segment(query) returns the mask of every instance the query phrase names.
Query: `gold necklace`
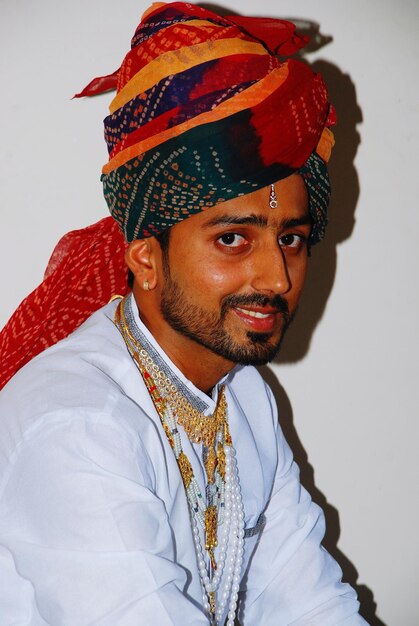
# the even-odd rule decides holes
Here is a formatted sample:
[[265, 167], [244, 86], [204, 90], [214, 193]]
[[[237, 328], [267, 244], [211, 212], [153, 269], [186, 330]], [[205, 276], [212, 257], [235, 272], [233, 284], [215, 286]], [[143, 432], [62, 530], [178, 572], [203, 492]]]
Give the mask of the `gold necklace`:
[[[147, 352], [138, 342], [131, 332], [124, 311], [124, 299], [117, 306], [114, 321], [120, 331], [128, 349], [141, 374], [158, 413], [164, 430], [176, 458], [184, 486], [188, 496], [191, 483], [195, 480], [192, 467], [188, 458], [182, 450], [177, 450], [173, 434], [168, 425], [165, 413], [168, 404], [171, 408], [178, 424], [182, 425], [190, 440], [198, 444], [202, 443], [208, 448], [204, 463], [208, 484], [213, 484], [216, 478], [216, 470], [224, 484], [225, 480], [225, 456], [224, 445], [231, 446], [232, 442], [227, 423], [227, 405], [225, 397], [225, 386], [221, 388], [215, 410], [212, 415], [207, 416], [198, 411], [181, 393], [178, 389], [160, 369]], [[213, 569], [216, 569], [214, 550], [217, 544], [218, 507], [211, 504], [205, 508], [203, 524], [205, 532], [205, 547], [209, 555]]]
[[[202, 443], [209, 448], [214, 446], [215, 434], [223, 427], [226, 445], [231, 445], [231, 439], [226, 418], [227, 412], [227, 404], [225, 398], [224, 385], [221, 389], [214, 413], [206, 416], [193, 406], [189, 401], [158, 367], [145, 349], [140, 346], [132, 334], [128, 325], [123, 307], [123, 301], [121, 301], [116, 309], [115, 322], [124, 338], [130, 352], [137, 364], [141, 364], [153, 377], [161, 393], [170, 404], [177, 418], [178, 423], [182, 426], [192, 442], [198, 444]], [[153, 396], [153, 399], [160, 403], [159, 399]]]

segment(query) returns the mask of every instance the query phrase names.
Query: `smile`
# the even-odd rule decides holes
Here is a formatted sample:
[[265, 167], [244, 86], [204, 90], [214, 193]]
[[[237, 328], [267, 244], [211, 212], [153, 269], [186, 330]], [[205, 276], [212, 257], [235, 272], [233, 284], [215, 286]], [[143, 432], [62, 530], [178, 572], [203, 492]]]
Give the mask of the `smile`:
[[245, 315], [249, 315], [249, 316], [261, 319], [265, 319], [274, 314], [270, 313], [264, 313], [257, 311], [242, 309], [238, 307], [237, 306], [236, 310], [239, 311]]
[[272, 332], [276, 326], [278, 310], [262, 310], [250, 309], [239, 307], [233, 307], [232, 310], [235, 314], [243, 322], [254, 331], [259, 332]]

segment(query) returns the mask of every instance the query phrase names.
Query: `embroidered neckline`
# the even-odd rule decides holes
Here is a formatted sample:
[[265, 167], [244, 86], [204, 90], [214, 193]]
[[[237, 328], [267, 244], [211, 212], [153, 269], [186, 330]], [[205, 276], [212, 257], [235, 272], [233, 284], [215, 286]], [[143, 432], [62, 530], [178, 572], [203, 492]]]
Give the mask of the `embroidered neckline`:
[[206, 403], [203, 399], [194, 394], [177, 375], [166, 361], [156, 349], [139, 327], [137, 323], [132, 309], [136, 306], [133, 294], [123, 299], [123, 309], [126, 320], [134, 340], [143, 347], [154, 362], [159, 368], [179, 391], [198, 412], [203, 413], [208, 410], [210, 405]]

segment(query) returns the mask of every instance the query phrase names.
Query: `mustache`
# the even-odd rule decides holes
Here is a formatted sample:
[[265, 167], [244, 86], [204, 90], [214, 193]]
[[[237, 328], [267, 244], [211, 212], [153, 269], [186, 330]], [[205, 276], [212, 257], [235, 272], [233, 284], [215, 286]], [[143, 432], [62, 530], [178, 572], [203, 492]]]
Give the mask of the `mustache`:
[[288, 321], [290, 317], [288, 303], [279, 293], [271, 297], [260, 294], [238, 295], [231, 294], [233, 295], [226, 296], [223, 300], [221, 308], [221, 315], [223, 319], [226, 314], [228, 309], [233, 307], [248, 306], [259, 306], [264, 307], [268, 306], [275, 310], [283, 315], [285, 320]]

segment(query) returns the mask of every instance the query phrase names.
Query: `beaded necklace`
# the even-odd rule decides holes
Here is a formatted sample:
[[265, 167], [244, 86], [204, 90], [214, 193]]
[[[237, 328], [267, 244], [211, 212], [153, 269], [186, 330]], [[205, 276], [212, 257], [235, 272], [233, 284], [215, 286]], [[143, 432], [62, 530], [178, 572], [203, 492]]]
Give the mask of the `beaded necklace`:
[[[225, 386], [221, 388], [214, 413], [208, 416], [201, 413], [185, 398], [176, 386], [157, 365], [131, 332], [124, 310], [125, 298], [117, 306], [114, 320], [136, 365], [141, 373], [177, 462], [185, 489], [191, 517], [192, 531], [203, 595], [203, 604], [211, 625], [217, 626], [221, 621], [227, 608], [227, 626], [234, 626], [243, 558], [244, 538], [244, 515], [239, 482], [237, 465], [227, 422], [227, 405], [225, 397]], [[191, 441], [203, 445], [203, 458], [207, 481], [204, 500], [187, 455], [183, 452], [178, 425], [182, 426]], [[200, 536], [199, 525], [204, 530], [204, 546], [209, 558], [209, 567], [207, 567]], [[214, 550], [218, 546], [218, 559], [216, 562]]]

